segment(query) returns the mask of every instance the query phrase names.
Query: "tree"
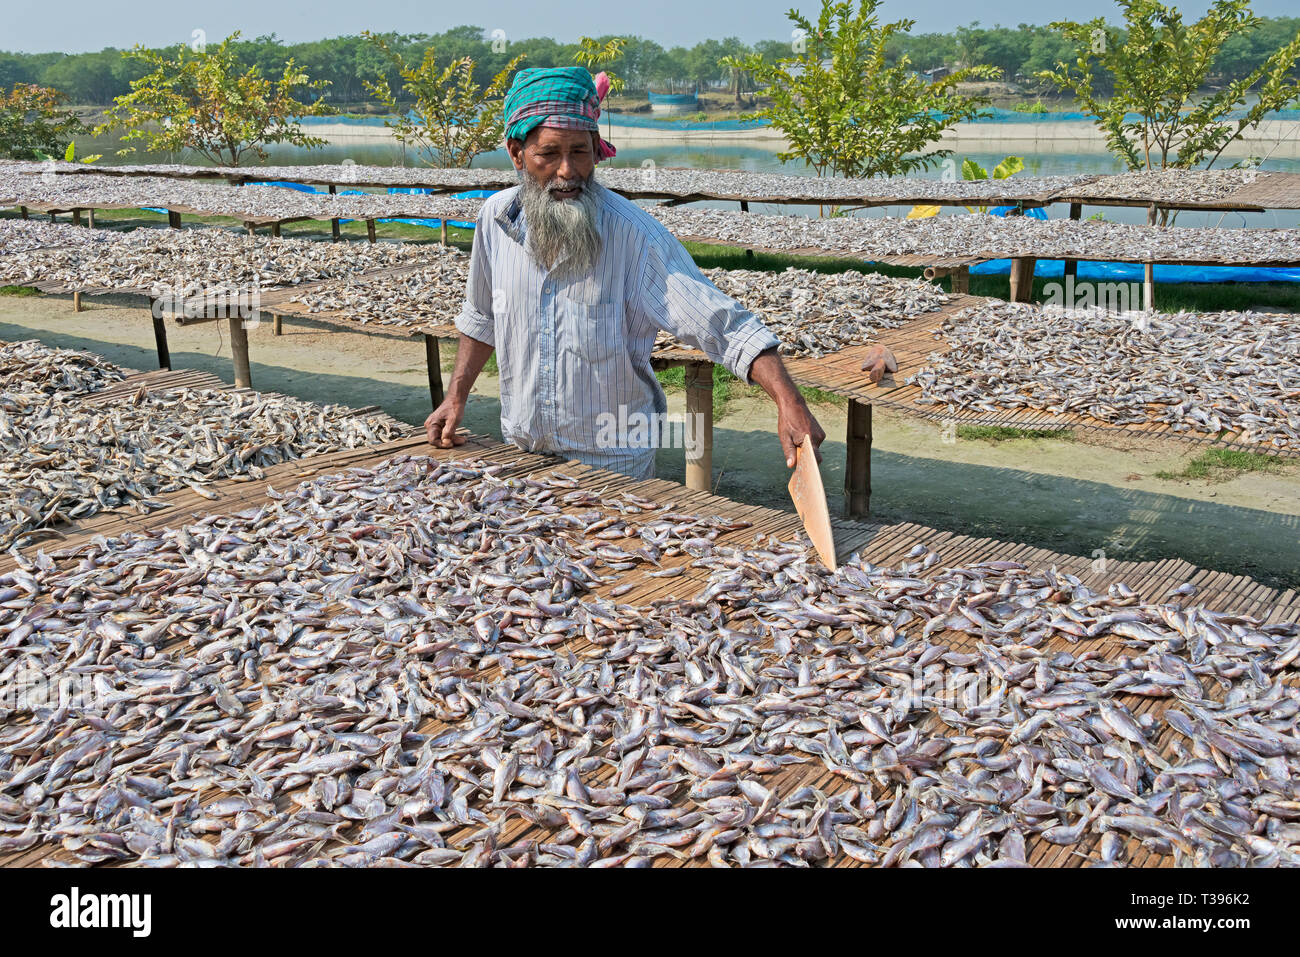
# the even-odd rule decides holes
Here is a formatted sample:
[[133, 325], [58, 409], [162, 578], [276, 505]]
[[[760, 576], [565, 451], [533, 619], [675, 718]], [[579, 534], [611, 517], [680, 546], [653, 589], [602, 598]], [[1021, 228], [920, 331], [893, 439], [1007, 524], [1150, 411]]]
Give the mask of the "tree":
[[973, 78], [994, 78], [998, 71], [989, 65], [961, 69], [931, 84], [914, 73], [905, 54], [889, 66], [885, 52], [892, 38], [911, 29], [915, 21], [906, 20], [880, 26], [874, 13], [880, 0], [860, 0], [855, 14], [852, 3], [824, 0], [817, 26], [793, 9], [786, 16], [804, 32], [803, 51], [770, 63], [758, 54], [722, 60], [750, 72], [774, 104], [750, 115], [767, 118], [790, 140], [790, 149], [777, 155], [783, 162], [801, 158], [820, 175], [866, 176], [895, 175], [935, 166], [952, 151], [929, 149], [949, 127], [975, 116], [989, 102], [984, 98], [958, 95], [955, 86]]
[[[1249, 0], [1216, 0], [1201, 20], [1184, 27], [1181, 13], [1154, 0], [1118, 0], [1125, 13], [1126, 33], [1121, 43], [1119, 31], [1098, 18], [1083, 24], [1067, 21], [1052, 23], [1073, 45], [1076, 61], [1072, 66], [1064, 62], [1038, 76], [1072, 93], [1106, 136], [1108, 148], [1131, 169], [1210, 167], [1247, 128], [1255, 128], [1266, 114], [1300, 100], [1300, 89], [1292, 70], [1300, 60], [1300, 31], [1257, 66], [1206, 97], [1196, 98], [1224, 45], [1235, 35], [1254, 28], [1263, 21], [1249, 12]], [[1104, 101], [1094, 92], [1099, 74], [1110, 81], [1114, 95]], [[1231, 120], [1229, 113], [1245, 108], [1242, 117]], [[1128, 113], [1137, 113], [1137, 119], [1126, 120]]]
[[7, 93], [0, 93], [0, 155], [8, 158], [32, 160], [45, 158], [51, 154], [62, 155], [74, 135], [84, 132], [84, 126], [72, 112], [60, 109], [67, 99], [60, 91], [31, 84], [17, 84]]
[[398, 70], [404, 92], [415, 102], [409, 114], [400, 111], [391, 86], [386, 79], [366, 84], [371, 94], [377, 97], [394, 117], [385, 123], [402, 143], [412, 146], [427, 165], [448, 168], [468, 168], [476, 155], [499, 148], [504, 134], [504, 96], [509, 79], [525, 56], [515, 56], [491, 81], [485, 89], [473, 80], [474, 60], [466, 55], [452, 60], [444, 67], [438, 67], [434, 46], [427, 47], [418, 65], [413, 66], [385, 40], [368, 32], [362, 34], [378, 48]]
[[[583, 36], [579, 39], [579, 47], [574, 56], [575, 63], [586, 67], [590, 73], [598, 67], [619, 62], [622, 58], [627, 39], [612, 36], [602, 45], [599, 40]], [[609, 92], [618, 94], [625, 86], [625, 80], [617, 74], [604, 70], [609, 83]], [[607, 136], [612, 136], [612, 117], [607, 112]]]
[[[584, 66], [591, 72], [596, 72], [598, 68], [621, 61], [627, 40], [619, 37], [611, 37], [603, 45], [599, 40], [584, 36], [579, 39], [579, 48], [574, 56], [574, 63]], [[624, 78], [608, 70], [604, 70], [610, 82], [610, 92], [618, 93], [626, 86]]]
[[[143, 141], [148, 151], [173, 152], [188, 149], [216, 164], [237, 166], [250, 151], [263, 161], [266, 157], [265, 144], [283, 142], [308, 149], [322, 146], [327, 141], [305, 134], [296, 118], [303, 115], [321, 115], [332, 111], [318, 100], [309, 104], [295, 99], [294, 90], [322, 90], [326, 81], [313, 81], [296, 67], [292, 58], [284, 62], [281, 78], [274, 82], [263, 76], [260, 67], [243, 68], [231, 45], [240, 35], [235, 31], [214, 50], [179, 48], [176, 59], [138, 47], [123, 54], [153, 69], [131, 83], [131, 93], [118, 97], [96, 134], [125, 127], [124, 141]], [[118, 153], [134, 152], [133, 146]]]

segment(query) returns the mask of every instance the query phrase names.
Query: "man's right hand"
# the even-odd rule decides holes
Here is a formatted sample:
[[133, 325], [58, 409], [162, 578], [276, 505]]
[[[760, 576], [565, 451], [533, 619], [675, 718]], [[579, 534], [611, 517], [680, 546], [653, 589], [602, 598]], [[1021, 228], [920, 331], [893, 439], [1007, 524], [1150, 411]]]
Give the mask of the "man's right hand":
[[425, 425], [426, 433], [430, 444], [438, 448], [451, 448], [465, 443], [465, 436], [455, 434], [464, 415], [465, 404], [448, 397], [426, 420]]

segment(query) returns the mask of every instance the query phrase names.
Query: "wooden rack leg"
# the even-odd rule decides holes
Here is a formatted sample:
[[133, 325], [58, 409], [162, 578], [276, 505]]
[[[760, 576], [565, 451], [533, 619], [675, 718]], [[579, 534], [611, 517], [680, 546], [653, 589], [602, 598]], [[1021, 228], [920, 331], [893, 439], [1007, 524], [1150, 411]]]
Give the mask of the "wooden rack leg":
[[439, 343], [438, 337], [426, 333], [423, 335], [426, 353], [427, 371], [432, 405], [435, 410], [443, 403], [445, 396], [441, 370]]
[[446, 220], [444, 219], [441, 221], [440, 236], [441, 245], [445, 246], [448, 245], [448, 228]]
[[1036, 264], [1036, 257], [1019, 257], [1011, 259], [1010, 286], [1010, 302], [1028, 302], [1032, 300], [1033, 282], [1034, 269]]
[[273, 334], [276, 336], [282, 336], [282, 321], [283, 317], [276, 313], [273, 317]]
[[872, 405], [849, 399], [846, 441], [845, 502], [846, 515], [851, 518], [864, 518], [868, 516], [871, 486]]
[[73, 225], [78, 227], [82, 225], [81, 209], [73, 209]]
[[686, 485], [690, 490], [710, 491], [712, 479], [713, 417], [713, 365], [708, 362], [690, 362], [685, 367], [686, 407], [687, 420], [686, 425], [687, 446], [685, 468]]
[[335, 242], [341, 241], [340, 220], [338, 219], [331, 219], [331, 230], [332, 240]]
[[281, 224], [277, 222], [271, 224], [271, 234], [273, 237], [278, 238], [281, 236]]
[[55, 212], [51, 211], [48, 215], [49, 215], [49, 223], [56, 223], [56, 216]]
[[79, 312], [83, 311], [82, 294], [80, 291], [73, 291], [73, 308], [74, 312]]
[[95, 228], [95, 217], [96, 211], [93, 207], [88, 210], [88, 228]]
[[242, 388], [251, 388], [251, 376], [247, 335], [243, 319], [237, 315], [228, 319], [230, 330], [235, 386]]
[[[1154, 311], [1154, 269], [1153, 264], [1144, 264], [1143, 309], [1147, 311]], [[1158, 216], [1158, 206], [1151, 203], [1148, 207], [1148, 215], [1147, 219], [1148, 225], [1155, 226]]]
[[245, 226], [246, 226], [247, 234], [251, 237], [256, 236], [256, 229], [253, 223], [246, 223]]
[[376, 223], [374, 219], [369, 219], [366, 221], [367, 227], [367, 235], [369, 242], [373, 244], [376, 243]]
[[[749, 206], [747, 201], [742, 200], [740, 203], [741, 212], [749, 212]], [[752, 249], [745, 249], [745, 255], [747, 260], [752, 260], [754, 257], [754, 253]]]
[[27, 206], [20, 206], [20, 218], [23, 220], [27, 220], [29, 217], [29, 212]]
[[964, 265], [957, 268], [951, 275], [951, 291], [956, 294], [969, 294], [969, 267]]
[[[1072, 259], [1068, 259], [1064, 261], [1064, 278], [1073, 278], [1077, 277], [1077, 261]], [[1069, 211], [1069, 219], [1077, 221], [1081, 218], [1082, 204], [1076, 203], [1071, 203]]]
[[168, 224], [170, 228], [177, 229], [181, 229], [181, 216], [179, 212], [168, 210]]
[[159, 368], [170, 370], [171, 365], [167, 335], [164, 319], [157, 304], [157, 300], [151, 299], [150, 306], [156, 347], [158, 356]]

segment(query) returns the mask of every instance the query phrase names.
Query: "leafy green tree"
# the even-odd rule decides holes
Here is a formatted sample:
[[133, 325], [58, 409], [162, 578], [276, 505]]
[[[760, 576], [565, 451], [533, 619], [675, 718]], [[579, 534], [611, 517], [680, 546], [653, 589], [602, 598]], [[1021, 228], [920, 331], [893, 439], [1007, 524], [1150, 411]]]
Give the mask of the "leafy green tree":
[[[1300, 32], [1265, 58], [1259, 66], [1206, 96], [1197, 96], [1228, 39], [1263, 22], [1249, 11], [1249, 0], [1215, 0], [1203, 18], [1187, 27], [1179, 11], [1154, 0], [1118, 0], [1125, 13], [1125, 36], [1099, 18], [1086, 23], [1064, 22], [1052, 23], [1074, 47], [1075, 63], [1062, 62], [1039, 76], [1062, 89], [1070, 90], [1106, 136], [1108, 148], [1131, 169], [1211, 167], [1227, 147], [1274, 110], [1282, 109], [1300, 99], [1294, 68], [1300, 61]], [[1108, 75], [1114, 95], [1104, 100], [1094, 91], [1098, 74]], [[1243, 116], [1232, 120], [1228, 114], [1243, 108]], [[1137, 120], [1125, 119], [1128, 113], [1137, 113]]]
[[[118, 97], [96, 134], [126, 128], [123, 142], [142, 141], [148, 151], [173, 152], [189, 149], [218, 165], [238, 166], [249, 152], [264, 160], [267, 155], [263, 145], [281, 142], [304, 148], [322, 147], [325, 140], [305, 134], [297, 120], [298, 116], [327, 114], [331, 110], [321, 102], [306, 103], [295, 98], [295, 90], [319, 91], [325, 81], [313, 81], [290, 60], [283, 63], [280, 80], [268, 80], [257, 65], [245, 69], [231, 46], [240, 34], [236, 31], [213, 50], [180, 47], [174, 60], [159, 52], [136, 48], [123, 55], [143, 63], [152, 69], [131, 84], [131, 93]], [[119, 155], [135, 151], [131, 147], [119, 151]]]
[[998, 71], [989, 65], [961, 69], [931, 84], [913, 72], [905, 55], [891, 66], [885, 54], [891, 39], [915, 25], [910, 19], [880, 26], [875, 13], [879, 0], [860, 0], [856, 13], [851, 2], [825, 0], [816, 26], [794, 9], [786, 15], [806, 34], [804, 51], [769, 64], [756, 53], [734, 62], [751, 73], [774, 103], [752, 115], [768, 118], [790, 141], [790, 149], [777, 155], [783, 162], [800, 158], [820, 175], [867, 176], [894, 175], [932, 167], [952, 152], [932, 148], [947, 128], [975, 116], [988, 100], [956, 93], [957, 84], [976, 78], [994, 78]]
[[67, 99], [60, 91], [31, 84], [15, 84], [8, 93], [0, 92], [0, 156], [26, 160], [43, 159], [52, 154], [62, 154], [73, 136], [84, 131], [84, 126], [72, 112], [61, 108]]
[[623, 51], [627, 42], [625, 38], [615, 37], [597, 39], [581, 36], [579, 42], [579, 47], [572, 58], [577, 65], [585, 66], [591, 73], [605, 72], [610, 82], [610, 92], [616, 93], [624, 89], [626, 82], [623, 77], [605, 68], [620, 62], [623, 57]]
[[399, 141], [414, 148], [424, 163], [441, 168], [468, 168], [476, 155], [499, 148], [504, 134], [504, 95], [511, 77], [524, 57], [518, 54], [483, 88], [474, 79], [474, 63], [471, 57], [463, 56], [439, 67], [434, 46], [426, 47], [418, 64], [412, 65], [384, 39], [366, 32], [364, 36], [386, 55], [401, 77], [402, 89], [414, 104], [409, 114], [401, 110], [391, 86], [386, 80], [366, 83], [369, 91], [382, 102], [394, 117], [385, 122]]

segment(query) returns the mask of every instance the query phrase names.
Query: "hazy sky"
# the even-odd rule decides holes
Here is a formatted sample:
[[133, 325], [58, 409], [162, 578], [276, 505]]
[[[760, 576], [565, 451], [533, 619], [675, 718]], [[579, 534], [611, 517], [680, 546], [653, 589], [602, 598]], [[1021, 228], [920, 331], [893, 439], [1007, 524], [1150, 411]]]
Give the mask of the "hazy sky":
[[[273, 33], [291, 42], [358, 33], [363, 30], [436, 33], [466, 23], [506, 32], [507, 37], [549, 36], [569, 42], [581, 35], [626, 34], [645, 36], [666, 46], [688, 45], [707, 37], [737, 36], [749, 43], [788, 35], [791, 27], [784, 14], [792, 5], [810, 14], [820, 9], [820, 0], [657, 0], [616, 4], [605, 0], [575, 0], [547, 5], [533, 0], [475, 0], [471, 4], [437, 0], [379, 0], [370, 4], [349, 0], [229, 0], [203, 5], [178, 4], [173, 0], [62, 0], [56, 3], [35, 3], [30, 0], [0, 0], [0, 50], [80, 52], [135, 45], [160, 46], [189, 41], [195, 29], [203, 29], [210, 42], [238, 29], [247, 37]], [[881, 11], [889, 21], [908, 17], [917, 20], [916, 32], [946, 32], [975, 20], [985, 24], [1045, 23], [1061, 18], [1084, 20], [1100, 15], [1118, 19], [1114, 0], [1038, 0], [1032, 3], [1014, 3], [1007, 0], [886, 0]], [[1255, 13], [1266, 16], [1297, 15], [1297, 0], [1254, 0]], [[1180, 8], [1192, 20], [1208, 7], [1206, 0], [1188, 0]]]

